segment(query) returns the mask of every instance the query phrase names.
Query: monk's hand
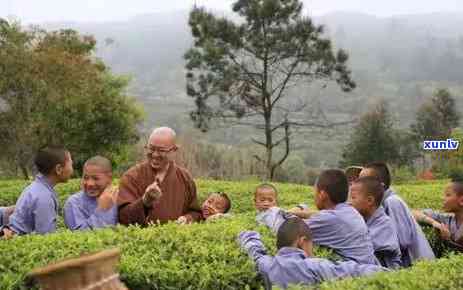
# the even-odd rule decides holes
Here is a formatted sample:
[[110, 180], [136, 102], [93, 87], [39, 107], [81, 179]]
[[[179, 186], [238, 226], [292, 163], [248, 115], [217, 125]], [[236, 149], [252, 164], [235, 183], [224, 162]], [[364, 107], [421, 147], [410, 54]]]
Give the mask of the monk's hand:
[[451, 238], [451, 234], [449, 229], [447, 225], [443, 224], [440, 224], [440, 226], [438, 228], [440, 232], [440, 235], [441, 239], [446, 240], [450, 240]]
[[160, 188], [158, 179], [156, 179], [153, 183], [149, 185], [146, 189], [142, 199], [143, 200], [143, 204], [147, 207], [151, 207], [153, 203], [154, 202], [159, 199], [162, 195], [162, 191]]
[[4, 228], [3, 231], [3, 239], [7, 240], [12, 239], [15, 234], [16, 233], [11, 230], [7, 228]]
[[177, 220], [176, 222], [177, 224], [184, 225], [192, 223], [192, 219], [191, 216], [187, 215], [183, 215], [185, 216], [180, 216]]
[[118, 187], [108, 186], [98, 198], [97, 203], [98, 204], [98, 208], [104, 211], [106, 211], [113, 207], [116, 201], [118, 192]]
[[207, 219], [207, 221], [211, 221], [219, 219], [225, 217], [225, 214], [221, 213], [216, 213], [218, 214], [215, 214], [211, 216], [210, 215]]

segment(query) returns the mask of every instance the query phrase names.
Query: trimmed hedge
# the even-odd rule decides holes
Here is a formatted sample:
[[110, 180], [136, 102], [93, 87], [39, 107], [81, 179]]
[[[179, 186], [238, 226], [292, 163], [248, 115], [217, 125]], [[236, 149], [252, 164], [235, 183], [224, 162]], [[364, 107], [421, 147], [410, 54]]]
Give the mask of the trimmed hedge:
[[442, 290], [459, 290], [463, 289], [463, 255], [455, 255], [432, 262], [421, 262], [411, 268], [388, 273], [382, 273], [376, 274], [370, 277], [356, 278], [352, 278], [331, 282], [326, 282], [316, 287], [302, 287], [294, 286], [289, 288], [289, 290], [307, 290], [311, 289], [326, 290], [338, 289], [349, 290]]
[[[255, 226], [254, 217], [250, 214], [241, 214], [230, 219], [219, 220], [211, 223], [182, 226], [171, 223], [161, 226], [142, 229], [133, 226], [129, 227], [119, 226], [113, 230], [108, 229], [91, 232], [75, 232], [65, 231], [45, 236], [34, 235], [19, 237], [13, 240], [0, 242], [2, 257], [0, 263], [0, 289], [28, 289], [26, 274], [32, 269], [66, 257], [75, 257], [81, 254], [119, 246], [122, 252], [122, 256], [120, 268], [121, 278], [130, 289], [144, 290], [149, 289], [234, 289], [255, 288], [261, 283], [256, 277], [253, 263], [239, 248], [236, 241], [237, 234], [244, 229], [256, 229], [263, 234], [264, 241], [271, 253], [275, 254], [274, 238], [266, 228]], [[317, 255], [328, 258], [334, 256], [329, 250], [317, 249]]]
[[[218, 191], [223, 191], [231, 194], [232, 200], [232, 211], [238, 213], [254, 211], [253, 202], [253, 193], [255, 188], [260, 182], [232, 182], [226, 181], [196, 180], [200, 199], [203, 201], [209, 192]], [[438, 181], [425, 181], [408, 185], [403, 185], [393, 186], [404, 200], [414, 208], [440, 208], [442, 200], [441, 197], [446, 181], [440, 180]], [[279, 202], [282, 207], [289, 207], [302, 202], [313, 205], [313, 189], [311, 186], [290, 184], [276, 184], [279, 191]], [[13, 180], [15, 181], [0, 181], [0, 206], [5, 206], [14, 204], [22, 191], [29, 183], [24, 181]], [[61, 184], [57, 186], [58, 195], [61, 207], [70, 194], [79, 191], [79, 180], [72, 180], [65, 184]], [[114, 180], [116, 186], [119, 180]]]
[[[120, 267], [121, 279], [132, 290], [159, 289], [259, 289], [260, 281], [256, 274], [254, 265], [245, 253], [241, 252], [235, 239], [240, 231], [254, 229], [262, 233], [264, 242], [271, 253], [275, 253], [275, 239], [265, 227], [257, 227], [254, 221], [253, 191], [258, 182], [231, 182], [198, 180], [199, 199], [204, 200], [208, 192], [223, 191], [230, 193], [234, 217], [209, 223], [180, 226], [173, 223], [161, 226], [146, 228], [118, 226], [114, 229], [108, 229], [91, 232], [71, 232], [63, 229], [61, 221], [58, 233], [45, 236], [34, 235], [18, 237], [9, 241], [0, 241], [0, 289], [32, 289], [26, 279], [26, 274], [34, 268], [65, 258], [76, 257], [81, 254], [116, 247], [122, 249], [122, 257]], [[453, 278], [463, 278], [450, 267], [463, 267], [463, 259], [458, 256], [436, 262], [422, 263], [408, 270], [359, 279], [351, 279], [320, 285], [321, 289], [412, 289], [459, 289]], [[411, 206], [417, 208], [425, 207], [440, 208], [442, 191], [445, 181], [438, 182], [397, 186], [398, 191]], [[301, 202], [313, 204], [312, 188], [307, 186], [282, 184], [278, 184], [280, 205], [285, 208]], [[13, 203], [25, 185], [22, 181], [4, 183], [0, 180], [0, 205], [8, 205]], [[79, 182], [75, 180], [58, 188], [61, 206], [68, 196], [79, 189]], [[424, 229], [433, 247], [445, 256], [448, 252], [432, 229]], [[317, 256], [335, 259], [335, 255], [330, 251], [318, 248], [315, 252]], [[419, 288], [429, 282], [437, 287]], [[408, 288], [398, 288], [401, 284]], [[446, 282], [447, 275], [451, 279]], [[427, 279], [439, 281], [435, 283]]]

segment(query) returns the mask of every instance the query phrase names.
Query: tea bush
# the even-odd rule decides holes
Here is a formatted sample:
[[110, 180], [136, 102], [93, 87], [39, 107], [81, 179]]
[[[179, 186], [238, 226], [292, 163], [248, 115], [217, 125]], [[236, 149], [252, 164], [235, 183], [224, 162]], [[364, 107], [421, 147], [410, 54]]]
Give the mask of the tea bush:
[[[31, 235], [0, 242], [2, 257], [0, 264], [0, 289], [27, 289], [26, 274], [32, 269], [66, 257], [75, 257], [80, 254], [119, 246], [122, 252], [120, 268], [121, 278], [130, 289], [243, 289], [247, 287], [256, 288], [260, 282], [256, 277], [252, 261], [238, 249], [236, 238], [238, 233], [245, 229], [255, 229], [262, 233], [266, 245], [271, 253], [275, 253], [274, 239], [268, 229], [255, 226], [253, 214], [240, 214], [231, 219], [219, 220], [211, 223], [182, 226], [171, 223], [161, 226], [144, 229], [135, 226], [127, 227], [119, 226], [114, 229], [99, 230], [94, 232], [72, 232], [65, 230], [47, 236]], [[329, 250], [317, 249], [317, 254], [324, 257], [333, 257]]]
[[[239, 231], [253, 229], [261, 232], [265, 243], [271, 254], [275, 253], [275, 239], [267, 229], [256, 225], [254, 220], [253, 195], [257, 182], [237, 182], [197, 180], [200, 200], [204, 200], [208, 192], [223, 191], [229, 193], [232, 203], [233, 218], [220, 220], [209, 223], [182, 226], [171, 223], [160, 226], [145, 228], [119, 226], [113, 229], [107, 229], [90, 232], [71, 232], [64, 229], [61, 217], [59, 224], [60, 229], [57, 233], [44, 236], [35, 235], [23, 236], [7, 241], [0, 241], [0, 289], [31, 289], [31, 284], [27, 282], [26, 275], [34, 268], [65, 258], [76, 257], [81, 254], [116, 247], [121, 248], [122, 256], [119, 269], [122, 281], [132, 290], [159, 289], [258, 289], [261, 283], [255, 272], [255, 266], [245, 253], [241, 252], [236, 241]], [[423, 262], [412, 268], [394, 273], [383, 273], [376, 276], [359, 279], [351, 279], [320, 285], [321, 289], [424, 289], [458, 289], [459, 284], [452, 279], [462, 279], [460, 271], [453, 270], [463, 267], [463, 259], [459, 256], [451, 256], [436, 262]], [[430, 182], [426, 181], [394, 187], [413, 208], [440, 208], [442, 191], [446, 181]], [[302, 202], [313, 205], [313, 192], [310, 186], [283, 184], [277, 184], [280, 206], [287, 208]], [[0, 206], [13, 204], [26, 184], [24, 181], [0, 181]], [[69, 195], [79, 190], [79, 180], [74, 180], [69, 183], [57, 187], [61, 206]], [[425, 229], [426, 234], [437, 252], [445, 256], [448, 252], [432, 229]], [[337, 259], [333, 253], [325, 249], [317, 248], [315, 255], [332, 259]], [[425, 288], [426, 282], [433, 287]]]
[[431, 262], [420, 262], [411, 268], [401, 270], [387, 273], [379, 273], [370, 277], [352, 278], [331, 282], [327, 282], [315, 287], [300, 287], [294, 286], [289, 288], [289, 290], [307, 290], [311, 289], [324, 290], [340, 289], [347, 290], [431, 290], [458, 290], [463, 289], [463, 271], [461, 271], [463, 264], [463, 255], [454, 255]]

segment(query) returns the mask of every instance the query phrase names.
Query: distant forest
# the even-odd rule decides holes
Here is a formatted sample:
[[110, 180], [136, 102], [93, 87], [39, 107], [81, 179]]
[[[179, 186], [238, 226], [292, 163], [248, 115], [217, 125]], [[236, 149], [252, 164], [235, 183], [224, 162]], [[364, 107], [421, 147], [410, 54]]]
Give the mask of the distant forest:
[[[352, 93], [343, 93], [335, 86], [322, 89], [322, 85], [296, 88], [292, 93], [302, 96], [321, 108], [328, 118], [333, 121], [348, 120], [356, 118], [366, 111], [379, 100], [385, 100], [389, 105], [398, 128], [406, 128], [413, 122], [418, 106], [427, 100], [436, 88], [448, 88], [457, 101], [458, 110], [463, 112], [463, 14], [433, 14], [380, 18], [363, 14], [349, 13], [334, 13], [313, 19], [316, 23], [325, 25], [326, 33], [334, 42], [336, 47], [346, 49], [350, 56], [350, 64], [357, 87]], [[146, 115], [145, 130], [157, 125], [169, 125], [181, 132], [194, 132], [188, 113], [193, 107], [193, 102], [185, 94], [185, 75], [183, 55], [191, 45], [191, 33], [188, 26], [188, 11], [172, 13], [142, 15], [125, 22], [97, 23], [54, 23], [40, 24], [48, 29], [73, 28], [83, 33], [94, 35], [98, 41], [97, 56], [102, 58], [115, 72], [132, 76], [130, 91], [144, 106]], [[313, 131], [296, 142], [296, 154], [301, 156], [306, 166], [315, 167], [336, 166], [351, 129], [346, 127], [331, 131]], [[208, 142], [235, 145], [249, 145], [249, 131], [238, 127], [226, 130], [218, 128], [203, 136]], [[216, 12], [225, 16], [226, 12]]]

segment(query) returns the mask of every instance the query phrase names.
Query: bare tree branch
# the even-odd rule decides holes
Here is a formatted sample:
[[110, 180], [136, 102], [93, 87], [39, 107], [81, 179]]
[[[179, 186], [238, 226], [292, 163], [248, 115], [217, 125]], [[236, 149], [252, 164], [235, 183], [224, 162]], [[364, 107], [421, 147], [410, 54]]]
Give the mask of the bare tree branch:
[[[275, 105], [281, 98], [283, 96], [283, 92], [285, 91], [287, 83], [291, 79], [293, 71], [297, 66], [299, 62], [299, 59], [297, 59], [292, 65], [283, 82], [278, 92], [278, 93], [277, 97], [273, 100], [271, 106]], [[276, 87], [279, 87], [280, 85], [279, 86]], [[273, 96], [273, 93], [272, 94]]]
[[265, 147], [268, 146], [266, 144], [262, 142], [257, 140], [258, 139], [252, 138], [251, 139], [252, 141], [257, 144]]
[[264, 160], [263, 160], [257, 155], [253, 155], [253, 156], [256, 160], [260, 162], [265, 163]]
[[282, 140], [285, 140], [285, 152], [281, 159], [276, 163], [272, 166], [272, 172], [273, 172], [286, 160], [289, 155], [290, 151], [290, 127], [289, 123], [286, 123], [285, 128], [285, 138]]

